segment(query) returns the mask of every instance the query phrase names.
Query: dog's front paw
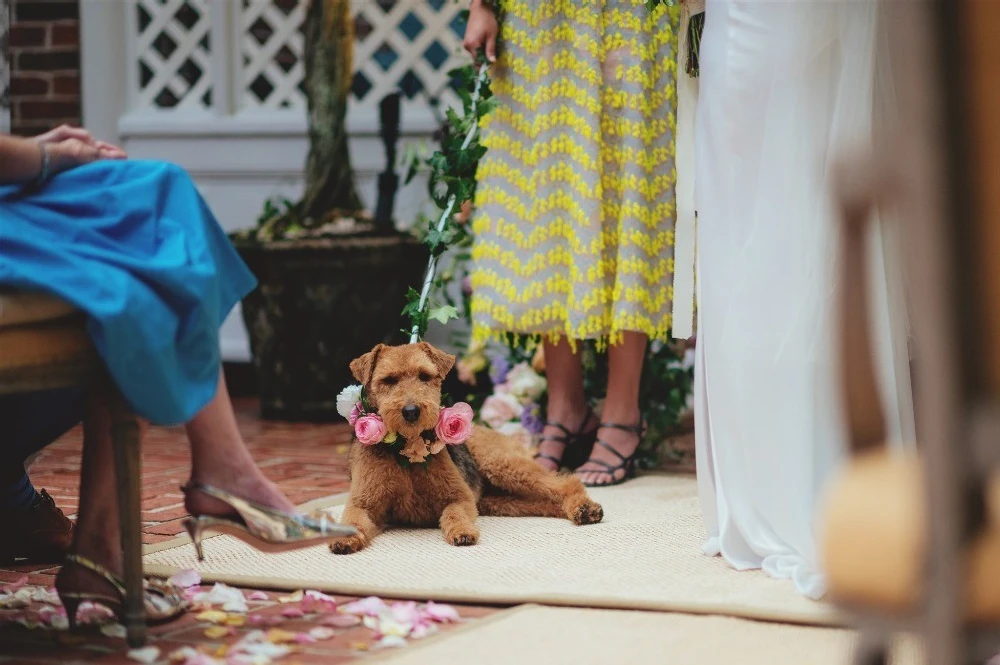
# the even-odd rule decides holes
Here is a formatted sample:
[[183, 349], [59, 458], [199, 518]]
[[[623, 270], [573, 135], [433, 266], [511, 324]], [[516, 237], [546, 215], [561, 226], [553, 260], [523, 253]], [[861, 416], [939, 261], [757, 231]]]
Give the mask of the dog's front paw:
[[603, 509], [601, 505], [589, 499], [576, 507], [571, 513], [570, 518], [575, 525], [582, 525], [595, 524], [601, 522], [603, 518]]
[[329, 548], [332, 553], [340, 555], [356, 553], [364, 548], [367, 544], [365, 538], [361, 533], [356, 535], [340, 538], [330, 543]]
[[479, 534], [478, 529], [473, 528], [469, 529], [456, 529], [446, 534], [446, 538], [452, 545], [459, 546], [470, 546], [478, 544]]

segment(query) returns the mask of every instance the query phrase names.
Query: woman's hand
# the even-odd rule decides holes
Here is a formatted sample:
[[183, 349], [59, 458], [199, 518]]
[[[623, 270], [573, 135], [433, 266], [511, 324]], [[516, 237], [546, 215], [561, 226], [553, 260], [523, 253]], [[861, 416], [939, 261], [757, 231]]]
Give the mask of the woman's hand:
[[467, 27], [464, 37], [463, 46], [467, 51], [475, 57], [480, 49], [485, 49], [487, 60], [491, 63], [496, 62], [496, 44], [499, 31], [499, 25], [494, 11], [481, 0], [472, 0], [469, 12]]
[[61, 172], [80, 165], [104, 159], [123, 159], [127, 157], [126, 153], [120, 148], [111, 144], [94, 139], [85, 129], [63, 125], [35, 138], [36, 142], [44, 147], [51, 159], [53, 172]]

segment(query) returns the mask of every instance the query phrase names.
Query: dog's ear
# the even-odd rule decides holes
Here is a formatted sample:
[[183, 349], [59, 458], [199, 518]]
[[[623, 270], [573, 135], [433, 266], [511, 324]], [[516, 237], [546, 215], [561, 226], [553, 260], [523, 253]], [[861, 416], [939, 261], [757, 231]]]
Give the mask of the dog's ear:
[[439, 373], [439, 377], [443, 379], [447, 375], [454, 365], [456, 360], [455, 356], [446, 353], [426, 342], [420, 342], [419, 345], [422, 349], [433, 362]]
[[374, 347], [371, 351], [361, 356], [350, 363], [350, 369], [355, 379], [360, 383], [365, 386], [369, 383], [371, 379], [380, 354], [386, 346], [380, 343]]

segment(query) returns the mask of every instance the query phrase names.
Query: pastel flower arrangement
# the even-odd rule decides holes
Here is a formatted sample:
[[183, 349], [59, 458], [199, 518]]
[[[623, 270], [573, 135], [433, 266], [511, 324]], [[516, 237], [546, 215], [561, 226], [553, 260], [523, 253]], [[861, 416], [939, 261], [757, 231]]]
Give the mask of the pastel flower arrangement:
[[[468, 403], [460, 402], [450, 407], [442, 407], [439, 412], [438, 420], [430, 440], [412, 442], [398, 451], [412, 463], [426, 462], [428, 456], [438, 454], [448, 446], [465, 444], [472, 433], [474, 414], [472, 407]], [[389, 431], [381, 416], [372, 409], [365, 398], [363, 387], [359, 385], [353, 385], [344, 389], [337, 397], [337, 409], [339, 414], [347, 420], [354, 429], [356, 439], [362, 446], [373, 446], [381, 444], [391, 446], [401, 443], [397, 433]]]
[[542, 373], [545, 369], [540, 352], [530, 361], [525, 360], [512, 364], [505, 356], [497, 355], [492, 360], [466, 355], [464, 359], [473, 367], [489, 368], [489, 376], [493, 391], [486, 397], [480, 410], [480, 419], [492, 428], [505, 434], [521, 437], [527, 447], [534, 446], [536, 436], [541, 434], [544, 424], [541, 405], [547, 390], [547, 382]]

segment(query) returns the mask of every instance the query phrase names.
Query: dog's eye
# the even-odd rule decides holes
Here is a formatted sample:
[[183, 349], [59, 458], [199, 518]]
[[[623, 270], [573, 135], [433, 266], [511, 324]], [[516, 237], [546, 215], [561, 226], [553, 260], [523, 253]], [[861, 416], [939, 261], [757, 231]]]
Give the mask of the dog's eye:
[[432, 377], [428, 372], [421, 371], [418, 375], [419, 380], [422, 382], [427, 382], [431, 381]]
[[395, 386], [398, 382], [398, 378], [394, 376], [388, 376], [382, 379], [381, 378], [381, 383], [386, 386]]

